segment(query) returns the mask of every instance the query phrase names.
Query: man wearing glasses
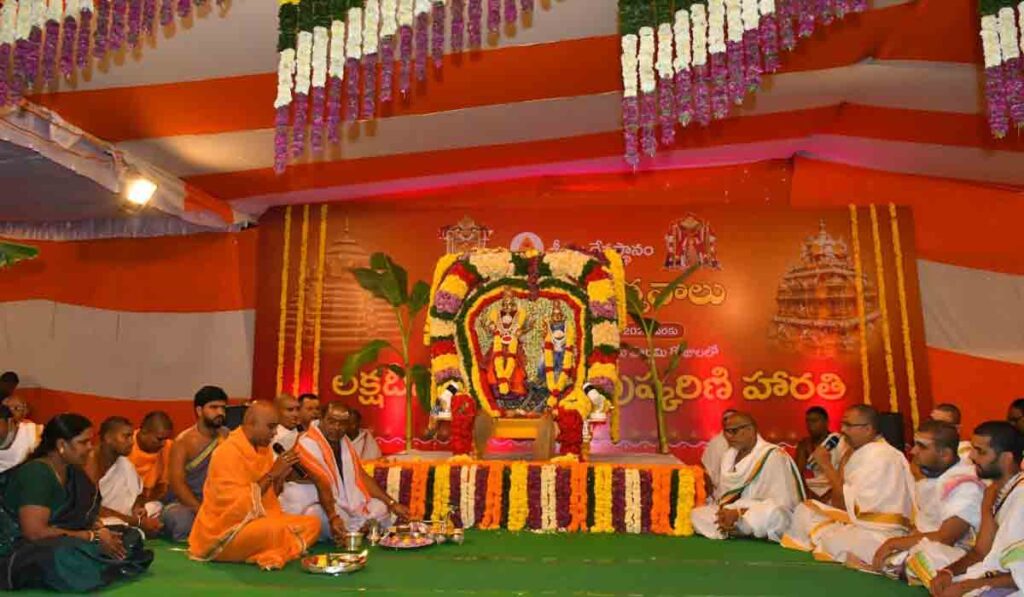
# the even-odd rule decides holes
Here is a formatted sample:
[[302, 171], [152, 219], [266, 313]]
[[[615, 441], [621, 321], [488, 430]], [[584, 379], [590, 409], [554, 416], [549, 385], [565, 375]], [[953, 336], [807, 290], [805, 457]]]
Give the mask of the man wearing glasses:
[[[723, 432], [719, 432], [707, 443], [701, 459], [701, 463], [705, 471], [706, 486], [708, 489], [709, 496], [712, 496], [719, 483], [719, 473], [723, 456], [729, 447], [728, 441], [726, 439]], [[722, 413], [721, 420], [722, 427], [724, 428], [726, 424], [726, 420], [738, 411], [733, 409], [727, 409]]]
[[734, 413], [726, 418], [723, 433], [729, 447], [724, 453], [718, 474], [719, 484], [715, 489], [715, 504], [694, 509], [690, 515], [695, 531], [711, 539], [724, 539], [731, 536], [749, 536], [778, 542], [790, 523], [792, 510], [804, 499], [803, 486], [799, 473], [789, 455], [780, 447], [767, 442], [759, 435], [755, 421], [746, 413]]
[[861, 562], [872, 562], [878, 545], [891, 538], [906, 535], [911, 530], [914, 505], [914, 480], [907, 461], [902, 452], [892, 447], [880, 436], [877, 411], [866, 405], [855, 405], [844, 411], [841, 430], [852, 450], [837, 470], [832, 464], [830, 453], [820, 445], [810, 457], [828, 479], [832, 489], [829, 504], [811, 500], [795, 508], [792, 525], [781, 542], [784, 547], [813, 552], [817, 560], [845, 563], [851, 555]]

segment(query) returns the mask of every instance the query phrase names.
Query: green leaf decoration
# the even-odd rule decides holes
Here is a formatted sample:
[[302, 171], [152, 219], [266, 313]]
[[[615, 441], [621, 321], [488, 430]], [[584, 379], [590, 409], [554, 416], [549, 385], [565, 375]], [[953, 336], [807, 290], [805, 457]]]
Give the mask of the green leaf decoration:
[[643, 317], [644, 309], [644, 302], [639, 291], [635, 286], [627, 285], [626, 288], [626, 293], [627, 311], [634, 319]]
[[698, 265], [694, 264], [684, 271], [658, 292], [652, 306], [652, 310], [656, 311], [666, 304], [677, 288], [697, 270]]
[[357, 372], [362, 368], [377, 361], [380, 351], [389, 346], [389, 343], [383, 340], [374, 340], [369, 342], [358, 351], [347, 356], [343, 365], [341, 375], [343, 383], [347, 383], [354, 378]]
[[361, 287], [374, 295], [375, 297], [385, 299], [382, 289], [382, 276], [378, 272], [371, 269], [363, 268], [352, 268], [351, 272]]
[[430, 412], [430, 390], [431, 376], [430, 372], [426, 366], [421, 364], [417, 364], [412, 366], [410, 371], [412, 380], [419, 403], [424, 412]]
[[36, 258], [39, 254], [38, 248], [21, 244], [5, 242], [0, 242], [0, 268], [8, 267], [18, 262]]
[[687, 347], [687, 343], [684, 341], [679, 344], [675, 353], [671, 355], [667, 366], [662, 377], [667, 378], [677, 369]]
[[397, 376], [402, 379], [406, 378], [405, 377], [405, 370], [402, 366], [395, 363], [387, 364], [386, 368], [390, 370]]
[[410, 294], [408, 304], [410, 314], [414, 316], [424, 309], [430, 301], [430, 287], [425, 281], [417, 281], [414, 285]]

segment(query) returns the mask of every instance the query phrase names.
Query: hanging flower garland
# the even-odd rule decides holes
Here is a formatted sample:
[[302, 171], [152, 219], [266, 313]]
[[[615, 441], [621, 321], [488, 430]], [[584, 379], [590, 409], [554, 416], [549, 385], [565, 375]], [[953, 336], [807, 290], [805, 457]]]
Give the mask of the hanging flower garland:
[[292, 90], [294, 73], [296, 68], [296, 44], [298, 21], [298, 2], [294, 0], [281, 0], [278, 11], [279, 30], [277, 47], [278, 53], [278, 80], [277, 95], [274, 103], [275, 111], [275, 170], [279, 173], [284, 171], [288, 161], [290, 108], [293, 100]]
[[593, 468], [594, 474], [594, 524], [590, 529], [590, 533], [611, 533], [615, 531], [612, 520], [612, 467], [608, 465], [598, 465]]
[[546, 532], [554, 532], [558, 530], [558, 518], [556, 485], [557, 469], [555, 465], [548, 464], [540, 468], [540, 476], [541, 522], [540, 529]]
[[459, 508], [463, 526], [470, 529], [476, 525], [476, 489], [477, 465], [474, 464], [460, 467], [460, 504]]
[[401, 492], [401, 484], [402, 468], [399, 466], [392, 466], [387, 469], [387, 473], [386, 492], [392, 499], [397, 500], [400, 498]]
[[525, 528], [528, 514], [527, 487], [528, 465], [524, 462], [515, 462], [510, 467], [511, 475], [509, 496], [507, 529], [511, 531], [519, 531]]
[[[623, 85], [622, 108], [624, 159], [634, 169], [640, 166], [641, 155], [654, 157], [658, 143], [667, 148], [676, 142], [675, 124], [685, 127], [694, 122], [706, 127], [712, 120], [726, 118], [731, 106], [740, 104], [761, 85], [763, 73], [775, 73], [780, 66], [779, 49], [794, 50], [797, 34], [808, 38], [818, 24], [825, 25], [867, 8], [867, 0], [703, 0], [692, 2], [665, 0], [618, 0]], [[1010, 0], [983, 0], [983, 2], [1009, 4]], [[1007, 77], [1001, 67], [997, 73], [1001, 81]], [[997, 49], [1000, 35], [997, 29], [995, 40]]]
[[633, 468], [629, 468], [624, 470], [625, 490], [624, 525], [626, 533], [638, 534], [642, 531], [641, 520], [640, 472], [640, 470]]
[[450, 487], [451, 467], [447, 464], [440, 464], [435, 466], [434, 471], [434, 480], [432, 500], [431, 517], [432, 520], [444, 520], [448, 515], [450, 511], [451, 485]]
[[314, 152], [320, 152], [323, 148], [323, 137], [325, 129], [325, 115], [327, 88], [327, 79], [329, 70], [330, 30], [332, 23], [331, 13], [329, 0], [311, 0], [313, 25], [311, 57], [312, 61], [312, 78], [310, 82], [312, 89], [312, 114], [310, 140], [311, 147]]
[[1005, 138], [1011, 124], [1019, 129], [1024, 127], [1024, 61], [1021, 56], [1024, 49], [1024, 4], [1011, 0], [981, 0], [979, 4], [980, 18], [980, 35], [984, 59], [985, 77], [984, 85], [990, 131], [994, 138]]

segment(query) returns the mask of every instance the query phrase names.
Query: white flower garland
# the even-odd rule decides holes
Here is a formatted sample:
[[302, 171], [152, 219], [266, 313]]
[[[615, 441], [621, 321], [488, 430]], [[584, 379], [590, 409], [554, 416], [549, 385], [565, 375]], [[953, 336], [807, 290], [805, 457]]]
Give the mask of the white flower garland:
[[381, 37], [386, 37], [395, 35], [398, 29], [397, 12], [397, 0], [381, 0], [381, 12], [382, 16], [381, 23], [381, 29], [380, 33]]
[[0, 7], [0, 43], [13, 44], [15, 39], [17, 24], [17, 15], [18, 4], [13, 0], [9, 0]]
[[634, 468], [629, 468], [625, 470], [625, 483], [626, 487], [624, 520], [625, 526], [626, 533], [638, 534], [642, 532], [640, 484], [640, 477], [639, 470]]
[[658, 32], [657, 60], [656, 67], [659, 78], [664, 79], [674, 77], [673, 50], [673, 39], [674, 37], [672, 24], [666, 22], [659, 25]]
[[387, 494], [394, 500], [398, 500], [400, 496], [401, 478], [402, 469], [398, 466], [392, 466], [388, 468], [386, 487]]
[[760, 12], [761, 16], [768, 16], [772, 15], [776, 12], [775, 1], [773, 0], [760, 0]]
[[639, 62], [639, 68], [640, 88], [641, 92], [646, 94], [655, 92], [656, 86], [656, 79], [654, 75], [654, 62], [655, 42], [654, 31], [652, 27], [642, 27], [639, 32], [640, 41], [638, 58]]
[[726, 52], [725, 35], [725, 27], [726, 11], [724, 0], [709, 0], [708, 7], [708, 29], [707, 36], [709, 52], [713, 54]]
[[62, 21], [64, 10], [64, 4], [63, 0], [48, 0], [47, 9], [46, 20], [60, 23]]
[[1018, 5], [1017, 9], [1018, 13], [1018, 27], [1020, 34], [1020, 42], [1019, 46], [1022, 53], [1024, 53], [1024, 0], [1022, 0]]
[[621, 59], [623, 83], [624, 88], [623, 95], [628, 98], [637, 96], [638, 92], [638, 66], [637, 53], [639, 41], [637, 36], [633, 34], [628, 34], [623, 36], [621, 41], [622, 47], [622, 54]]
[[1013, 7], [1003, 7], [999, 12], [999, 22], [1000, 28], [999, 33], [1001, 52], [1004, 62], [1020, 57], [1020, 48], [1018, 42], [1018, 35], [1016, 22]]
[[707, 18], [704, 4], [692, 4], [691, 9], [692, 33], [692, 46], [693, 50], [692, 63], [695, 66], [702, 66], [707, 64], [708, 48]]
[[313, 36], [312, 59], [313, 63], [312, 74], [312, 86], [318, 88], [323, 88], [326, 84], [328, 66], [327, 62], [329, 46], [330, 42], [328, 29], [321, 26], [316, 26], [313, 31]]
[[297, 63], [295, 77], [295, 94], [309, 94], [312, 56], [313, 36], [312, 32], [306, 31], [299, 31], [297, 38], [297, 42], [296, 59]]
[[292, 90], [293, 76], [296, 66], [296, 51], [292, 48], [288, 48], [279, 53], [277, 95], [274, 104], [275, 109], [289, 105], [292, 101]]
[[330, 58], [329, 75], [342, 80], [344, 76], [345, 56], [346, 24], [341, 20], [335, 20], [331, 22]]
[[365, 55], [377, 53], [379, 42], [378, 32], [380, 23], [380, 5], [379, 0], [366, 0], [364, 17], [363, 38], [363, 54]]
[[349, 8], [347, 21], [348, 25], [346, 49], [346, 58], [359, 60], [362, 56], [362, 8]]
[[64, 9], [64, 19], [69, 17], [77, 19], [80, 13], [86, 10], [86, 6], [82, 6], [92, 4], [89, 2], [79, 2], [79, 0], [67, 0]]
[[32, 0], [31, 9], [32, 26], [43, 28], [46, 20], [47, 6], [46, 0]]
[[728, 41], [735, 43], [742, 43], [744, 28], [741, 9], [740, 0], [725, 0]]
[[541, 526], [541, 530], [548, 532], [554, 532], [558, 530], [557, 506], [556, 477], [557, 471], [555, 465], [549, 465], [542, 466], [541, 473], [541, 511], [542, 517]]
[[999, 35], [999, 18], [995, 15], [986, 15], [981, 18], [981, 26], [980, 35], [982, 40], [984, 59], [984, 65], [986, 69], [1000, 66], [1002, 62]]
[[431, 0], [415, 0], [415, 5], [414, 12], [416, 16], [423, 14], [429, 14], [431, 10]]
[[757, 30], [760, 24], [759, 0], [742, 0], [741, 12], [744, 31]]
[[475, 494], [477, 471], [477, 465], [473, 464], [468, 466], [463, 466], [460, 471], [460, 483], [461, 487], [460, 500], [460, 511], [464, 529], [474, 527], [476, 523], [475, 516]]
[[16, 40], [28, 39], [32, 26], [32, 17], [31, 0], [23, 0], [23, 3], [19, 3], [19, 10], [17, 11], [16, 28]]
[[682, 72], [690, 69], [692, 52], [691, 48], [690, 27], [690, 16], [688, 10], [681, 9], [676, 12], [675, 17], [674, 32], [676, 49], [675, 62], [675, 72]]
[[414, 20], [413, 9], [413, 4], [414, 0], [399, 0], [397, 17], [398, 27], [405, 27], [412, 26]]

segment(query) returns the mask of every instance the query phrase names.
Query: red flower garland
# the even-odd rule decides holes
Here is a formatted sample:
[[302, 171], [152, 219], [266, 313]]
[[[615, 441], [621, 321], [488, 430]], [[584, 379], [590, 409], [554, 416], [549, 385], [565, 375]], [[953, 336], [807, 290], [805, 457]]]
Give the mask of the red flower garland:
[[452, 416], [450, 438], [452, 450], [455, 455], [471, 454], [473, 450], [473, 438], [472, 431], [477, 408], [475, 400], [468, 394], [462, 393], [454, 396], [451, 403]]
[[563, 408], [558, 410], [556, 418], [559, 429], [558, 438], [560, 455], [575, 454], [582, 455], [583, 425], [582, 417], [578, 411]]

